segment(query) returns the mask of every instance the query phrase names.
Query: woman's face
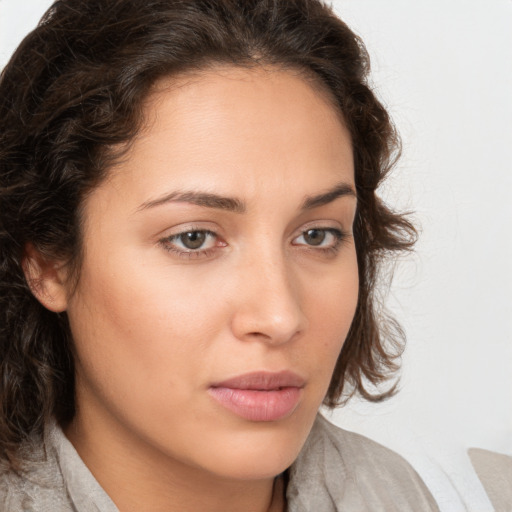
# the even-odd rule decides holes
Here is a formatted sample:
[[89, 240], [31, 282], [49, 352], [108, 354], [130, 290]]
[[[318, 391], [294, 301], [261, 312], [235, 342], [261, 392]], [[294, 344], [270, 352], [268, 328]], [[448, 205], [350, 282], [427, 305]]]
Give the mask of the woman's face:
[[358, 292], [358, 274], [352, 228], [356, 207], [353, 163], [350, 136], [326, 95], [293, 71], [224, 68], [159, 84], [145, 106], [145, 126], [124, 159], [84, 201], [84, 255], [78, 287], [68, 298], [67, 309], [76, 348], [77, 428], [96, 432], [96, 439], [109, 439], [109, 450], [124, 449], [133, 457], [144, 457], [231, 478], [254, 479], [277, 475], [293, 462], [306, 439], [329, 384], [334, 367], [354, 315]]

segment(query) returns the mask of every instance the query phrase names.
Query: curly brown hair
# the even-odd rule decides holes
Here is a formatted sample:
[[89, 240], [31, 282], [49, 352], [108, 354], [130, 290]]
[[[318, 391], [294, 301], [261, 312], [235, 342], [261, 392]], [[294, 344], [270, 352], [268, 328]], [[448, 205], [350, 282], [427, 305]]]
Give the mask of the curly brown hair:
[[220, 63], [237, 66], [274, 65], [298, 70], [327, 88], [343, 116], [352, 138], [358, 206], [354, 229], [359, 271], [359, 297], [355, 317], [340, 355], [324, 403], [332, 408], [357, 392], [368, 400], [380, 400], [392, 394], [397, 383], [384, 392], [372, 394], [368, 389], [395, 374], [404, 336], [397, 323], [379, 313], [380, 302], [375, 297], [375, 286], [384, 256], [411, 248], [415, 238], [414, 228], [405, 217], [390, 210], [374, 193], [398, 156], [399, 142], [389, 116], [368, 85], [369, 59], [362, 41], [319, 0], [75, 0], [59, 0], [53, 4], [34, 31], [25, 38], [0, 76], [0, 459], [15, 461], [17, 449], [28, 436], [40, 434], [51, 416], [64, 424], [74, 416], [74, 381], [73, 342], [66, 314], [49, 312], [32, 295], [21, 265], [27, 243], [49, 258], [65, 258], [79, 273], [81, 252], [81, 207], [85, 194], [99, 184], [119, 155], [111, 150], [133, 139], [142, 122], [143, 103], [157, 79]]

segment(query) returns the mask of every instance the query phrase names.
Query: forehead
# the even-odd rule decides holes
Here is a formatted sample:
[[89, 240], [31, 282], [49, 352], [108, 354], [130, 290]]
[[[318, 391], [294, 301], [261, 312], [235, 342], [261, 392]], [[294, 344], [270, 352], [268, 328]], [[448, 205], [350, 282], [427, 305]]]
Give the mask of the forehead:
[[[160, 78], [152, 86], [145, 102], [146, 111], [157, 107], [156, 103], [169, 93], [174, 93], [174, 99], [178, 103], [180, 94], [189, 101], [193, 98], [193, 89], [198, 93], [197, 97], [209, 99], [213, 96], [220, 102], [224, 92], [228, 92], [232, 100], [248, 99], [253, 104], [258, 104], [257, 97], [250, 96], [250, 92], [257, 93], [266, 92], [265, 98], [259, 97], [260, 100], [265, 99], [270, 100], [272, 96], [277, 97], [285, 89], [290, 102], [294, 99], [313, 100], [321, 110], [320, 103], [340, 122], [344, 125], [344, 120], [339, 108], [334, 94], [324, 82], [310, 70], [280, 65], [255, 64], [246, 66], [233, 66], [214, 62], [201, 69], [185, 71], [176, 75]], [[209, 95], [203, 96], [208, 91]]]
[[283, 182], [298, 186], [298, 179], [308, 189], [327, 188], [341, 180], [353, 184], [353, 162], [350, 136], [333, 101], [321, 87], [297, 71], [259, 67], [250, 69], [226, 67], [217, 68], [158, 81], [144, 105], [144, 122], [130, 149], [113, 173], [115, 179], [128, 180], [141, 202], [154, 194], [157, 188], [199, 188], [203, 190], [220, 186], [224, 194], [248, 197], [258, 192], [263, 181], [268, 187], [282, 188]]

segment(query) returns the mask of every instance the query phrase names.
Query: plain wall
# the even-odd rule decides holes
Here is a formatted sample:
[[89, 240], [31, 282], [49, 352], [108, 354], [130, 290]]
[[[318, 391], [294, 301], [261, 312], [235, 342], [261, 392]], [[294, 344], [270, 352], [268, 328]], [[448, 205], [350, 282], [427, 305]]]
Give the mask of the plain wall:
[[[466, 455], [467, 447], [475, 446], [512, 454], [512, 203], [509, 197], [512, 191], [512, 0], [421, 0], [338, 0], [333, 3], [338, 13], [364, 40], [372, 58], [374, 87], [392, 115], [403, 137], [403, 157], [381, 194], [397, 208], [416, 211], [414, 217], [422, 232], [415, 255], [406, 257], [397, 268], [388, 303], [407, 331], [408, 343], [403, 359], [401, 390], [396, 397], [382, 404], [366, 404], [356, 400], [330, 416], [340, 426], [363, 433], [398, 451], [414, 465], [431, 488], [443, 511], [492, 511]], [[0, 67], [4, 65], [17, 44], [34, 25], [51, 2], [44, 0], [0, 0]]]
[[374, 84], [396, 122], [403, 139], [403, 157], [384, 192], [390, 203], [415, 211], [422, 233], [414, 256], [398, 266], [389, 304], [407, 330], [408, 344], [403, 359], [401, 392], [393, 399], [380, 405], [355, 403], [336, 412], [333, 418], [338, 425], [359, 431], [399, 451], [413, 463], [433, 490], [443, 509], [457, 512], [466, 508], [476, 512], [491, 510], [473, 473], [465, 451], [470, 445], [512, 454], [512, 200], [512, 2], [508, 0], [477, 1], [339, 0], [334, 3], [338, 14], [364, 39], [372, 58]]

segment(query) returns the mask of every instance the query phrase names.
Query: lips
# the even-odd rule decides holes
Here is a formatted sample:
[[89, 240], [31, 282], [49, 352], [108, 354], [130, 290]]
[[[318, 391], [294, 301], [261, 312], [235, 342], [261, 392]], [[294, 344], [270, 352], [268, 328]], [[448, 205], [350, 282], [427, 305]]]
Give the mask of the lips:
[[298, 406], [302, 393], [302, 389], [305, 385], [305, 380], [294, 372], [284, 371], [279, 373], [265, 372], [255, 372], [242, 375], [220, 382], [211, 385], [208, 392], [216, 402], [231, 412], [247, 420], [262, 422], [276, 421], [289, 416]]

